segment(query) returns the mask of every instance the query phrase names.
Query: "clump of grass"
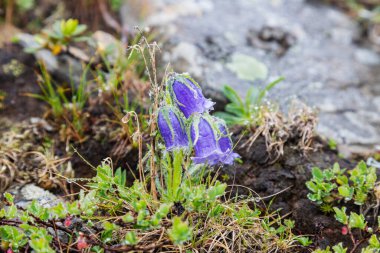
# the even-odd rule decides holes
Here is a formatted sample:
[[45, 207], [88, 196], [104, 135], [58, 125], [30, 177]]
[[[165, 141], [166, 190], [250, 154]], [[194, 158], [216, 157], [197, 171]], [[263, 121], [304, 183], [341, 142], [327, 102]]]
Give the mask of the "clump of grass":
[[273, 103], [265, 102], [265, 97], [268, 92], [284, 79], [280, 78], [261, 89], [251, 86], [244, 101], [232, 87], [224, 86], [224, 93], [230, 102], [225, 108], [225, 112], [217, 112], [215, 115], [225, 120], [230, 126], [239, 125], [247, 129], [245, 133], [249, 133], [250, 137], [246, 141], [241, 144], [241, 148], [246, 148], [249, 150], [255, 142], [260, 136], [264, 136], [267, 151], [269, 155], [270, 163], [277, 161], [283, 155], [285, 143], [296, 140], [296, 146], [305, 152], [312, 149], [312, 145], [314, 136], [314, 130], [316, 126], [317, 120], [315, 112], [306, 106], [302, 105], [297, 107], [293, 106], [289, 111], [288, 115], [281, 114]]
[[[45, 66], [41, 63], [41, 73], [38, 84], [39, 84], [42, 94], [32, 94], [28, 93], [27, 95], [34, 98], [39, 99], [47, 103], [50, 108], [48, 115], [50, 114], [57, 123], [63, 122], [67, 124], [62, 125], [61, 131], [64, 140], [69, 141], [71, 138], [82, 143], [86, 138], [85, 133], [86, 115], [84, 111], [85, 106], [88, 101], [90, 94], [88, 90], [88, 85], [87, 74], [89, 66], [86, 67], [84, 71], [77, 88], [73, 83], [70, 90], [64, 88], [64, 87], [54, 83], [50, 75], [47, 71]], [[67, 94], [69, 90], [72, 91], [70, 95]]]
[[[68, 159], [67, 157], [59, 158], [55, 155], [52, 148], [48, 147], [48, 145], [34, 145], [37, 139], [34, 132], [35, 125], [25, 124], [25, 122], [20, 123], [15, 125], [13, 122], [10, 129], [2, 132], [2, 135], [0, 139], [0, 180], [1, 184], [0, 192], [2, 193], [11, 185], [13, 181], [17, 181], [18, 183], [33, 182], [45, 189], [61, 189], [68, 194], [65, 181], [59, 175], [63, 173], [65, 169], [62, 165]], [[2, 122], [3, 125], [11, 124], [6, 122]]]

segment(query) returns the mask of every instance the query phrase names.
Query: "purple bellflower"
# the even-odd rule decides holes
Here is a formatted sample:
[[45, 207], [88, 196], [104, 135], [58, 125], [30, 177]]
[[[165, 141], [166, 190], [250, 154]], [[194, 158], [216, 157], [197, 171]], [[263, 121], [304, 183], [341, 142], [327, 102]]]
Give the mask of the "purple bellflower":
[[205, 98], [199, 85], [189, 76], [185, 74], [175, 74], [170, 77], [168, 84], [168, 89], [172, 100], [174, 104], [176, 104], [183, 113], [187, 119], [194, 113], [202, 113], [207, 112], [213, 108], [214, 103], [210, 100]]
[[164, 106], [159, 109], [158, 114], [158, 120], [157, 122], [160, 133], [165, 143], [165, 145], [168, 151], [178, 148], [188, 148], [189, 144], [188, 136], [187, 136], [184, 123], [182, 119], [183, 116], [181, 114], [175, 107], [171, 106]]
[[232, 152], [232, 143], [227, 133], [227, 129], [224, 127], [223, 136], [219, 128], [217, 120], [211, 116], [207, 115], [203, 115], [199, 116], [198, 115], [193, 118], [192, 123], [190, 130], [190, 135], [193, 143], [193, 147], [195, 152], [195, 157], [192, 157], [193, 162], [197, 164], [205, 163], [203, 164], [215, 165], [219, 163], [226, 164], [232, 164], [235, 158], [240, 156]]
[[233, 144], [231, 139], [228, 133], [227, 128], [224, 122], [220, 120], [219, 119], [217, 124], [219, 129], [219, 138], [218, 143], [221, 150], [225, 155], [225, 157], [223, 161], [223, 163], [228, 164], [233, 164], [233, 163], [236, 158], [240, 158], [241, 157], [237, 153], [233, 152]]

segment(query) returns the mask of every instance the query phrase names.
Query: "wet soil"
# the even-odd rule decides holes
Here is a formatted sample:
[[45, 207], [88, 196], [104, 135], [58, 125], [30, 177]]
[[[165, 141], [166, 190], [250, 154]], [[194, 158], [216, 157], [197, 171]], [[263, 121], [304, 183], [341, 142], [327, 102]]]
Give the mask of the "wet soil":
[[39, 101], [26, 95], [29, 93], [38, 93], [40, 90], [37, 83], [36, 68], [34, 58], [32, 55], [24, 53], [21, 47], [11, 44], [13, 45], [7, 45], [0, 49], [0, 91], [5, 93], [5, 99], [3, 103], [4, 105], [2, 110], [0, 110], [0, 117], [4, 117], [14, 121], [20, 121], [42, 115], [44, 111], [44, 105]]
[[[280, 210], [281, 215], [294, 220], [296, 226], [295, 231], [300, 234], [313, 236], [313, 246], [323, 248], [330, 245], [334, 245], [341, 242], [350, 248], [352, 244], [349, 237], [341, 233], [342, 225], [334, 219], [333, 214], [326, 214], [321, 211], [318, 206], [307, 198], [308, 190], [305, 185], [306, 181], [310, 180], [311, 176], [311, 169], [316, 166], [322, 169], [328, 168], [337, 161], [342, 168], [354, 168], [359, 159], [345, 159], [340, 157], [337, 151], [330, 149], [325, 141], [318, 137], [314, 137], [313, 150], [306, 152], [297, 147], [297, 142], [286, 142], [284, 149], [284, 153], [276, 162], [271, 162], [271, 158], [267, 152], [264, 137], [259, 137], [251, 148], [242, 147], [249, 137], [249, 135], [245, 135], [241, 138], [242, 129], [234, 129], [235, 142], [239, 142], [235, 150], [242, 156], [243, 163], [223, 168], [223, 172], [228, 176], [230, 185], [237, 185], [232, 189], [234, 193], [246, 195], [250, 193], [248, 189], [252, 190], [259, 196], [263, 198], [263, 202], [256, 203], [259, 207], [264, 205], [269, 206], [271, 211]], [[357, 208], [353, 206], [347, 208], [358, 212]]]

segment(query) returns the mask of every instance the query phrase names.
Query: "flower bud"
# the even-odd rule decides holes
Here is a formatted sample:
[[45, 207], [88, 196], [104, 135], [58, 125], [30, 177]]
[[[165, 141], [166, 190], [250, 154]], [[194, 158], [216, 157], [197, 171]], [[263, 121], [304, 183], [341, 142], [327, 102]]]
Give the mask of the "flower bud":
[[189, 143], [187, 133], [186, 135], [185, 126], [180, 113], [175, 107], [170, 106], [160, 107], [158, 114], [158, 127], [161, 135], [165, 143], [166, 148], [170, 151], [175, 148], [187, 148]]
[[81, 233], [80, 232], [79, 237], [77, 241], [77, 249], [79, 250], [83, 250], [89, 247], [89, 246], [87, 242], [86, 237]]
[[195, 153], [195, 157], [191, 157], [195, 164], [206, 163], [210, 165], [214, 165], [219, 163], [226, 164], [232, 164], [235, 158], [240, 156], [232, 152], [232, 143], [227, 133], [227, 129], [222, 125], [223, 132], [219, 130], [218, 120], [212, 116], [206, 115], [198, 115], [193, 118], [191, 127], [190, 131], [190, 135], [192, 140]]
[[189, 76], [185, 74], [175, 74], [170, 77], [168, 84], [168, 89], [172, 100], [179, 108], [182, 111], [186, 118], [188, 118], [194, 113], [203, 113], [208, 111], [213, 108], [214, 103], [210, 100], [205, 98], [199, 85]]
[[228, 133], [227, 128], [224, 122], [223, 121], [218, 119], [218, 123], [217, 123], [219, 131], [219, 136], [218, 143], [221, 150], [226, 156], [225, 157], [223, 163], [228, 164], [233, 164], [233, 163], [235, 159], [241, 157], [236, 153], [232, 152], [233, 148], [233, 144], [231, 139]]

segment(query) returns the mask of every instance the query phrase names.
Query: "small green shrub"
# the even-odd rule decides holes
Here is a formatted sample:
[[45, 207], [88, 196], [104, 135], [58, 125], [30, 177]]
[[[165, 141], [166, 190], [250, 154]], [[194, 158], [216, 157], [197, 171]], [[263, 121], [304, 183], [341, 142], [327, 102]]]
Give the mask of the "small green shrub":
[[[366, 163], [362, 161], [353, 169], [349, 170], [345, 169], [341, 169], [337, 163], [331, 168], [323, 170], [316, 167], [312, 169], [312, 179], [305, 184], [310, 191], [308, 198], [319, 205], [322, 211], [329, 212], [334, 212], [335, 219], [343, 225], [341, 234], [349, 236], [352, 242], [352, 253], [362, 243], [367, 242], [368, 246], [362, 249], [361, 253], [376, 252], [380, 252], [380, 244], [376, 235], [379, 231], [379, 220], [370, 220], [369, 216], [366, 216], [369, 211], [374, 208], [376, 209], [376, 205], [369, 203], [373, 199], [376, 181], [376, 169], [372, 167], [367, 167]], [[347, 252], [347, 248], [340, 243], [331, 248], [321, 249], [317, 249], [314, 253], [342, 253]], [[359, 212], [351, 211], [349, 215], [347, 213], [347, 207], [343, 205], [348, 202], [352, 203], [360, 207]], [[353, 233], [354, 229], [360, 233]], [[335, 207], [340, 204], [342, 207]], [[361, 238], [357, 238], [358, 234]]]
[[43, 48], [46, 48], [51, 50], [53, 54], [59, 54], [62, 50], [66, 50], [69, 45], [74, 42], [88, 41], [90, 39], [82, 34], [87, 30], [87, 26], [79, 23], [79, 21], [75, 19], [70, 19], [64, 20], [57, 21], [53, 24], [51, 29], [47, 29], [43, 30], [41, 34], [35, 36], [35, 40], [40, 46], [26, 49], [26, 51], [30, 52], [34, 52]]
[[342, 200], [345, 202], [352, 201], [357, 205], [363, 205], [366, 201], [370, 192], [374, 189], [377, 178], [376, 173], [376, 169], [373, 167], [367, 167], [366, 163], [362, 161], [352, 170], [341, 169], [338, 163], [334, 164], [333, 168], [322, 170], [316, 167], [312, 168], [312, 179], [305, 184], [310, 191], [308, 195], [309, 199], [324, 207], [341, 202]]
[[215, 113], [215, 115], [225, 120], [227, 124], [232, 125], [248, 125], [248, 126], [260, 124], [261, 118], [262, 117], [261, 113], [263, 109], [263, 105], [264, 99], [268, 91], [275, 87], [277, 84], [283, 80], [283, 78], [279, 78], [266, 86], [265, 88], [261, 90], [256, 87], [249, 88], [246, 97], [244, 101], [231, 86], [224, 86], [223, 92], [230, 102], [225, 108], [225, 112], [219, 112]]

